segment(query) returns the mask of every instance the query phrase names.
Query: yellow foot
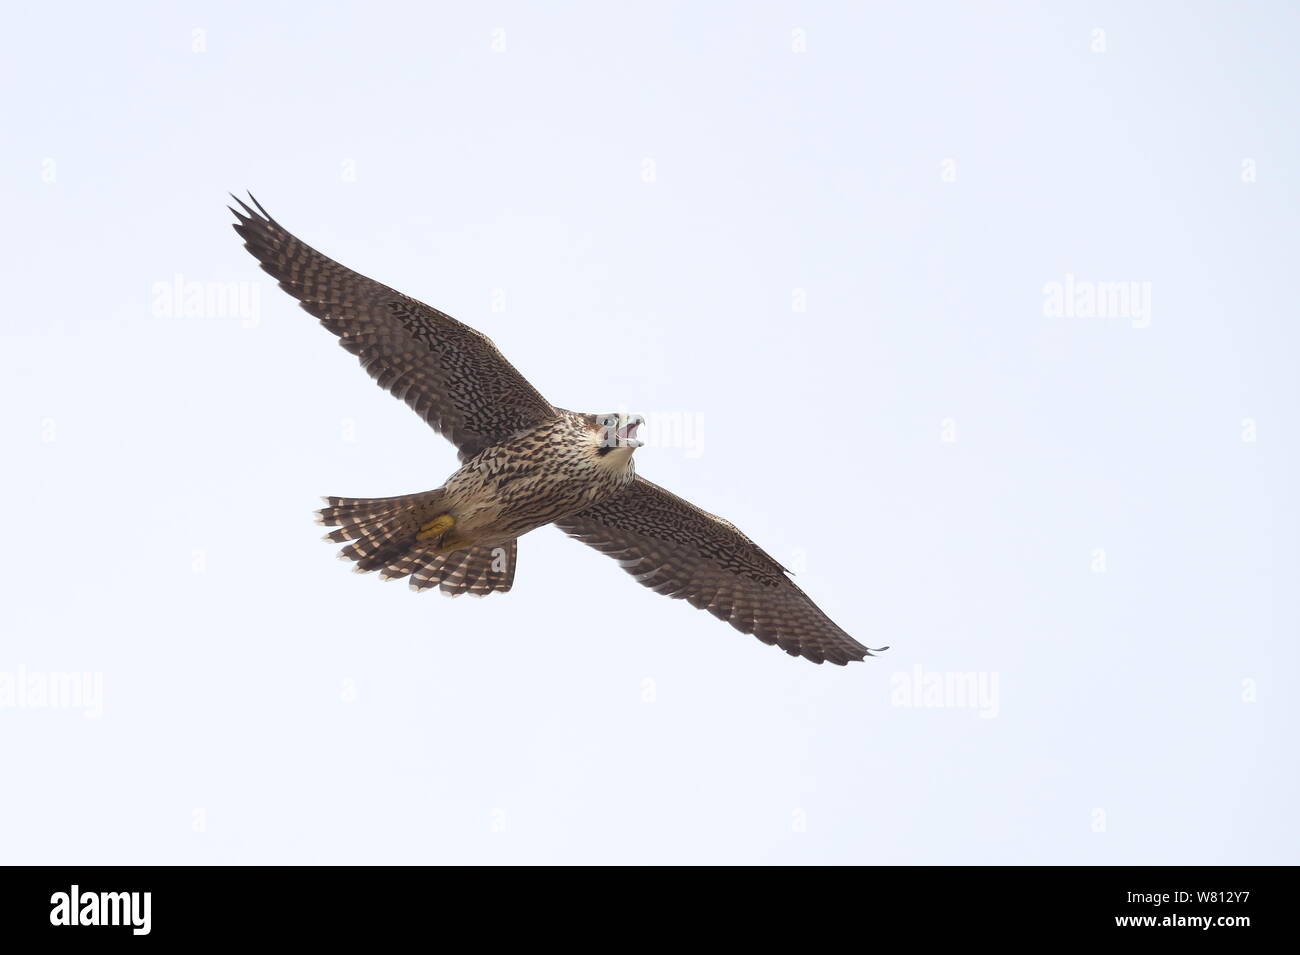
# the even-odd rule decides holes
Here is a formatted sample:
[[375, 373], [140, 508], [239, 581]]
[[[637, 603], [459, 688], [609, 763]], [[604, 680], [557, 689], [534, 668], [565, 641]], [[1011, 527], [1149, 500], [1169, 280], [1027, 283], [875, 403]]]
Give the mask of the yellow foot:
[[445, 513], [422, 525], [415, 538], [421, 541], [443, 537], [454, 525], [455, 521], [450, 514]]
[[438, 552], [442, 554], [449, 554], [459, 550], [466, 549], [473, 546], [471, 541], [463, 539], [453, 539], [443, 541], [438, 548]]

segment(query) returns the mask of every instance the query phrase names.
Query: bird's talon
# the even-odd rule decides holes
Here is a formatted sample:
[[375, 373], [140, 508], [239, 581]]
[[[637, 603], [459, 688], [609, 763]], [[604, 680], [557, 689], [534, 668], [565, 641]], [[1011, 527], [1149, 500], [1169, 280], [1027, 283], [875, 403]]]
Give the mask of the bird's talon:
[[415, 538], [421, 541], [441, 537], [454, 526], [455, 522], [450, 514], [442, 514], [421, 526]]

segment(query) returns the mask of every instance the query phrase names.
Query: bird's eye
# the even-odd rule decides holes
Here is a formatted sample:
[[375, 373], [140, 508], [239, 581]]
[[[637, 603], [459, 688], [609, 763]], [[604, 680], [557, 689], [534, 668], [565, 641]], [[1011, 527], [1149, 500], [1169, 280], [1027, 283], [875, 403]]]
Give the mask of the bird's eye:
[[610, 414], [597, 417], [598, 425], [598, 453], [602, 456], [618, 445], [618, 436], [619, 420], [617, 415]]

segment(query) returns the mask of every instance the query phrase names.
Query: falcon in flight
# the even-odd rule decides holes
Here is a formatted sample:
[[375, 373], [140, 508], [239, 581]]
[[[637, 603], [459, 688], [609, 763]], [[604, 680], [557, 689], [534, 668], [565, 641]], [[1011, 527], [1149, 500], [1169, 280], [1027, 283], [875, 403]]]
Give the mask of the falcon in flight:
[[385, 498], [328, 497], [317, 519], [333, 529], [325, 539], [346, 545], [339, 554], [361, 572], [378, 571], [384, 579], [408, 578], [412, 589], [483, 595], [512, 589], [519, 536], [551, 522], [571, 536], [616, 559], [640, 583], [670, 597], [681, 598], [767, 643], [817, 663], [846, 664], [872, 654], [831, 621], [786, 575], [786, 569], [730, 524], [637, 475], [632, 460], [642, 416], [576, 413], [552, 406], [500, 353], [486, 336], [441, 312], [336, 263], [291, 235], [250, 196], [255, 210], [237, 198], [235, 230], [264, 269], [358, 359], [367, 372], [458, 448], [461, 467], [436, 490]]

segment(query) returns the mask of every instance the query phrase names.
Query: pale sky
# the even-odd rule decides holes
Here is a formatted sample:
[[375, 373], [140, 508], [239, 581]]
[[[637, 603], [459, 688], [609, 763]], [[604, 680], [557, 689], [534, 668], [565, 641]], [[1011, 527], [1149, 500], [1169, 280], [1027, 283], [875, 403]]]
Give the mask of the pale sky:
[[[1297, 478], [1296, 276], [1300, 146], [1294, 108], [1300, 17], [1287, 3], [748, 4], [564, 5], [143, 4], [69, 11], [16, 7], [1, 42], [6, 227], [0, 235], [8, 302], [0, 335], [0, 410], [8, 500], [0, 609], [0, 861], [20, 863], [513, 862], [958, 863], [1297, 863]], [[246, 190], [321, 252], [479, 327], [557, 406], [647, 414], [651, 443], [635, 453], [640, 473], [739, 525], [856, 639], [889, 652], [845, 669], [807, 664], [638, 585], [611, 560], [547, 527], [523, 539], [512, 593], [456, 601], [348, 572], [311, 518], [320, 495], [384, 496], [438, 487], [456, 467], [455, 453], [262, 273], [229, 227], [226, 192]]]

